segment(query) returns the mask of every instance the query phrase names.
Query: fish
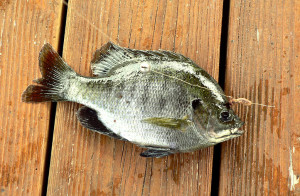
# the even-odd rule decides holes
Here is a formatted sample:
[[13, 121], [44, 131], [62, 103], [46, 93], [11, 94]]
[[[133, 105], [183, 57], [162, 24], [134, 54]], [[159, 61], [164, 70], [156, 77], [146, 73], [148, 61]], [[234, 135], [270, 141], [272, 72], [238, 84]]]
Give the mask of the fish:
[[214, 78], [190, 59], [178, 53], [162, 50], [157, 51], [130, 49], [108, 42], [95, 52], [91, 62], [91, 69], [93, 73], [93, 77], [82, 76], [75, 72], [53, 48], [47, 42], [42, 48], [39, 55], [39, 68], [43, 77], [33, 81], [37, 85], [29, 85], [22, 95], [22, 101], [31, 103], [64, 101], [75, 102], [83, 105], [77, 112], [77, 117], [82, 126], [92, 131], [117, 139], [129, 142], [146, 149], [139, 154], [143, 157], [154, 157], [158, 158], [177, 153], [191, 152], [217, 144], [242, 135], [245, 131], [238, 129], [244, 124], [232, 109], [227, 97]]

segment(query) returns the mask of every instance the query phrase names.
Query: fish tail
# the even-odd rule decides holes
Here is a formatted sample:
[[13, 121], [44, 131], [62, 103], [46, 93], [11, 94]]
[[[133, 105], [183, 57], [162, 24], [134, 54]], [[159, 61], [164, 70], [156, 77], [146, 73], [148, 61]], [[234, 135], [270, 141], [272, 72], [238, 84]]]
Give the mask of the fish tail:
[[48, 102], [48, 101], [52, 102], [63, 101], [67, 99], [64, 96], [64, 88], [66, 87], [65, 82], [71, 75], [76, 75], [76, 73], [70, 68], [53, 48], [50, 44], [45, 44], [40, 52], [39, 59], [39, 65], [42, 76], [43, 77], [33, 81], [39, 85], [29, 85], [22, 95], [22, 101], [25, 102]]

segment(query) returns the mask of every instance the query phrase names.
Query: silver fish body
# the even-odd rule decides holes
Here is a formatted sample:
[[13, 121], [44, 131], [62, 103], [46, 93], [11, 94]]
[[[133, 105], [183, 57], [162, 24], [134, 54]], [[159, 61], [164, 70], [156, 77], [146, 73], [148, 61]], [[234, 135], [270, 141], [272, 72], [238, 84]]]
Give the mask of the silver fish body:
[[23, 95], [23, 101], [29, 102], [52, 101], [70, 101], [86, 105], [78, 111], [78, 118], [82, 125], [90, 129], [115, 138], [128, 141], [148, 149], [140, 155], [147, 157], [160, 157], [179, 152], [189, 152], [216, 144], [241, 135], [244, 132], [237, 129], [243, 124], [230, 108], [228, 101], [222, 90], [214, 79], [192, 61], [182, 55], [166, 51], [146, 51], [134, 50], [120, 47], [109, 42], [96, 52], [92, 61], [92, 69], [95, 77], [89, 78], [78, 75], [63, 61], [50, 45], [44, 45], [40, 55], [40, 66], [43, 78], [35, 81], [41, 85], [29, 86]]

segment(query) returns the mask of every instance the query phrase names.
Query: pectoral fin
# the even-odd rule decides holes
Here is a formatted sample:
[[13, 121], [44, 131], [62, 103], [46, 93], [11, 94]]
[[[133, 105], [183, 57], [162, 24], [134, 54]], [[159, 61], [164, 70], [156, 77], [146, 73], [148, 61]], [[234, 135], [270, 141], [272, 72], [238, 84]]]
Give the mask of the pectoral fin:
[[162, 127], [178, 130], [183, 131], [185, 131], [185, 129], [189, 124], [190, 126], [191, 122], [188, 118], [188, 116], [186, 116], [181, 119], [172, 118], [156, 117], [144, 119], [141, 121], [151, 124], [156, 125]]

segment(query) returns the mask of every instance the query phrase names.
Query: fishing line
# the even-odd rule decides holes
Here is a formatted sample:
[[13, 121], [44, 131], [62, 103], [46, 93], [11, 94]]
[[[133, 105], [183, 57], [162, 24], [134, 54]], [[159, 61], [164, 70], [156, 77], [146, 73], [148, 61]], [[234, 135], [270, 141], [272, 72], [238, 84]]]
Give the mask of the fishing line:
[[222, 93], [214, 91], [213, 90], [206, 87], [201, 86], [193, 84], [190, 83], [186, 81], [181, 79], [174, 76], [168, 75], [164, 73], [157, 71], [149, 69], [149, 71], [153, 72], [154, 73], [158, 74], [174, 79], [189, 85], [192, 86], [199, 88], [208, 90], [213, 92], [218, 93], [225, 96], [229, 98], [229, 102], [232, 104], [236, 103], [240, 103], [240, 104], [248, 106], [255, 105], [259, 105], [265, 107], [274, 107], [276, 106], [262, 104], [258, 103], [254, 103], [251, 101], [245, 98], [238, 98], [236, 99], [231, 96], [226, 95]]
[[[265, 107], [274, 107], [276, 106], [262, 104], [258, 103], [254, 103], [251, 101], [245, 98], [238, 98], [236, 99], [231, 96], [226, 95], [219, 92], [214, 91], [211, 89], [201, 86], [193, 84], [181, 79], [174, 76], [168, 75], [159, 71], [151, 70], [149, 65], [146, 63], [142, 63], [141, 67], [141, 71], [143, 72], [147, 72], [150, 71], [154, 73], [158, 74], [177, 80], [186, 84], [192, 86], [199, 88], [208, 90], [213, 92], [218, 93], [225, 96], [229, 98], [229, 103], [232, 104], [238, 103], [246, 106], [257, 105]], [[77, 10], [73, 13], [78, 16], [88, 23], [88, 24], [94, 28], [103, 35], [107, 38], [112, 42], [115, 43], [119, 43], [115, 40], [113, 39], [105, 33], [95, 25], [89, 21], [86, 17], [81, 14], [80, 11]], [[68, 2], [67, 2], [64, 0], [63, 0], [63, 4], [69, 7]]]
[[[78, 16], [88, 23], [88, 24], [94, 28], [107, 38], [111, 41], [111, 42], [116, 43], [116, 40], [112, 39], [110, 36], [105, 33], [95, 25], [92, 23], [86, 18], [85, 17], [85, 16], [80, 13], [81, 12], [77, 10], [73, 13]], [[67, 6], [68, 7], [69, 7], [68, 2], [67, 2], [64, 0], [63, 0], [63, 4]]]

